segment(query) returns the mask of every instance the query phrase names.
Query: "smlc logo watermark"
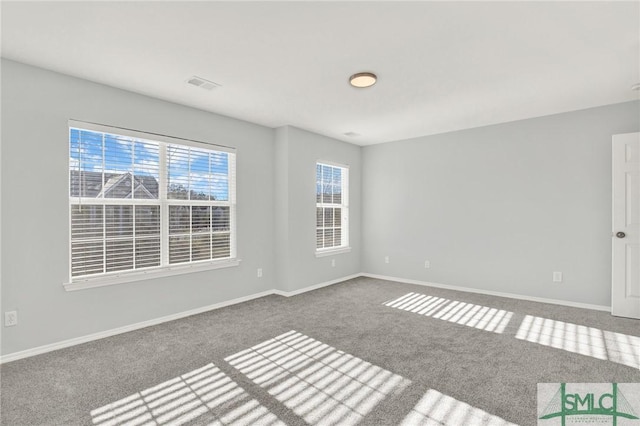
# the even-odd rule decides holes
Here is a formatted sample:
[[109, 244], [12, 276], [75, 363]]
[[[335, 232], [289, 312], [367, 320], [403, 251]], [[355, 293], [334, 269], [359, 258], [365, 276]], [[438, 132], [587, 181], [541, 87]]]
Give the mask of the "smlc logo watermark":
[[592, 426], [599, 425], [628, 426], [640, 426], [640, 383], [538, 383], [538, 425], [544, 426], [569, 425], [573, 426], [584, 425]]

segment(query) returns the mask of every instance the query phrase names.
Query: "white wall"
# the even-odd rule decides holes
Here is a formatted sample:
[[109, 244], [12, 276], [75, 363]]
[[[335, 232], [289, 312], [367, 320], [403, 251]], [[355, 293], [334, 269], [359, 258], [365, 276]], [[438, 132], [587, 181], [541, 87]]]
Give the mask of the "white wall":
[[[274, 228], [274, 169], [273, 164], [274, 130], [147, 97], [9, 61], [3, 59], [2, 64], [2, 268], [2, 312], [17, 309], [19, 313], [19, 326], [2, 329], [2, 355], [157, 318], [275, 288]], [[236, 267], [71, 292], [66, 292], [62, 285], [68, 278], [68, 122], [69, 118], [131, 128], [237, 147], [237, 183], [238, 257], [243, 261]], [[264, 268], [264, 278], [256, 278], [256, 267]]]
[[[640, 127], [639, 101], [366, 147], [363, 152], [363, 269], [370, 273], [530, 296], [601, 305], [610, 305], [611, 248], [611, 138], [613, 134], [638, 131]], [[563, 271], [564, 283], [552, 283], [552, 271]], [[424, 269], [424, 260], [431, 260], [431, 269]], [[390, 264], [384, 264], [384, 256], [390, 256]]]
[[[20, 322], [16, 327], [3, 328], [1, 351], [3, 355], [190, 310], [272, 289], [291, 291], [365, 271], [372, 273], [518, 294], [602, 305], [610, 304], [611, 134], [639, 131], [640, 102], [634, 102], [362, 148], [289, 126], [275, 130], [2, 59], [1, 251], [2, 255], [1, 312], [18, 309]], [[229, 145], [237, 148], [238, 210], [238, 267], [70, 292], [62, 289], [68, 273], [68, 118], [89, 121]], [[315, 164], [318, 159], [350, 165], [350, 253], [315, 258]], [[563, 271], [565, 283], [551, 283], [551, 271]], [[263, 268], [264, 278], [256, 278], [257, 267]], [[432, 262], [432, 269], [423, 269], [426, 258]]]
[[[277, 128], [275, 160], [277, 169], [276, 176], [276, 198], [277, 202], [276, 227], [277, 231], [276, 262], [278, 266], [278, 288], [285, 291], [294, 291], [321, 282], [329, 281], [361, 272], [360, 254], [361, 246], [361, 148], [356, 146], [289, 126]], [[316, 202], [315, 198], [316, 164], [318, 160], [322, 160], [349, 166], [349, 229], [351, 252], [317, 258], [315, 254], [316, 240]], [[335, 267], [331, 266], [331, 259], [335, 259]]]

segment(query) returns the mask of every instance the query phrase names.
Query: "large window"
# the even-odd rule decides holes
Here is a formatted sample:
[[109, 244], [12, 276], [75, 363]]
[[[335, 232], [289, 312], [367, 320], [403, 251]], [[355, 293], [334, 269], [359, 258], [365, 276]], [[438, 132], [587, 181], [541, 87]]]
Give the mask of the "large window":
[[316, 254], [333, 253], [339, 250], [344, 250], [348, 248], [349, 244], [348, 219], [348, 167], [318, 162], [316, 168]]
[[70, 188], [69, 192], [71, 237], [70, 258], [70, 282], [87, 281], [109, 277], [175, 270], [180, 266], [216, 267], [235, 258], [235, 153], [230, 149], [156, 135], [78, 122], [70, 122], [69, 168]]

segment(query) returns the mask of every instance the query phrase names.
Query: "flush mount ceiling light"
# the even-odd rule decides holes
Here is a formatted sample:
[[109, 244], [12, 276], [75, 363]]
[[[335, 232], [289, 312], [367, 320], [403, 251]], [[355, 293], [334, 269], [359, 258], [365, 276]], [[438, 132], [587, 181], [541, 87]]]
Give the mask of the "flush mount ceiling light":
[[640, 83], [637, 83], [631, 86], [631, 90], [636, 91], [640, 91]]
[[352, 86], [358, 88], [364, 88], [369, 87], [375, 84], [377, 80], [377, 76], [370, 72], [362, 72], [352, 75], [349, 79], [349, 81]]

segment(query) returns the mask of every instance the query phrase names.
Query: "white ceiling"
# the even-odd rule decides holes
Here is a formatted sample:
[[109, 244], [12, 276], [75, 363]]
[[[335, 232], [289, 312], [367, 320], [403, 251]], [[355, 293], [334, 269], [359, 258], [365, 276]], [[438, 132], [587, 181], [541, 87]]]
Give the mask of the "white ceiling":
[[[640, 2], [182, 2], [2, 2], [2, 56], [7, 58], [186, 105], [272, 127], [291, 125], [361, 145], [390, 141], [639, 99], [640, 93], [629, 88], [640, 81]], [[367, 89], [354, 89], [346, 83], [350, 74], [371, 70], [380, 76], [377, 85]], [[211, 92], [184, 83], [194, 74], [222, 85]], [[343, 135], [350, 131], [361, 135], [354, 138]]]

